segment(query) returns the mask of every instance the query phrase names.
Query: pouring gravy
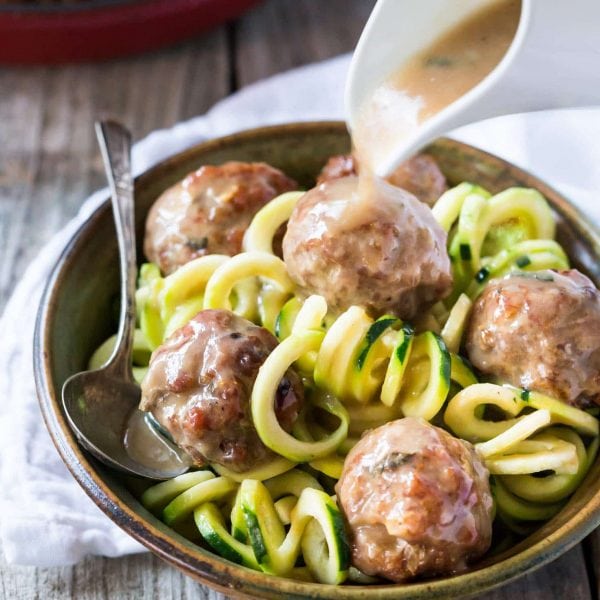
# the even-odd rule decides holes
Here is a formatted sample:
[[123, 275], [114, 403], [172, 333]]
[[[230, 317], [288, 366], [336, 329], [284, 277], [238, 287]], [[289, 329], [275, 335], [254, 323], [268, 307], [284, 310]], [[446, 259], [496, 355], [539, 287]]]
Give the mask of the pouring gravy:
[[521, 0], [499, 0], [477, 11], [467, 19], [452, 28], [426, 48], [405, 63], [375, 90], [373, 94], [364, 104], [353, 134], [353, 142], [361, 163], [371, 171], [386, 158], [389, 152], [402, 139], [409, 141], [422, 123], [455, 101], [478, 84], [499, 64], [514, 39], [520, 18]]

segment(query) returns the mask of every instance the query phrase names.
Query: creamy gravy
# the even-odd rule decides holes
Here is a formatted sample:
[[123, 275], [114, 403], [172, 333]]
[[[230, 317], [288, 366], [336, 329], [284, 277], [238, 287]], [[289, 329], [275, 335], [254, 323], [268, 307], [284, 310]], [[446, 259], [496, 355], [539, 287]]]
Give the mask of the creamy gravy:
[[175, 471], [184, 466], [190, 466], [192, 463], [191, 459], [187, 460], [183, 452], [179, 453], [174, 450], [150, 424], [146, 422], [143, 411], [135, 410], [129, 419], [124, 439], [125, 448], [130, 457], [145, 467], [166, 471], [171, 469]]
[[405, 219], [404, 211], [408, 209], [414, 215], [421, 203], [409, 193], [367, 172], [359, 177], [355, 176], [347, 176], [332, 183], [321, 185], [318, 189], [322, 200], [310, 208], [311, 220], [311, 230], [302, 232], [305, 240], [319, 240], [325, 235], [338, 235], [347, 230], [358, 230], [363, 226], [376, 221], [389, 223], [400, 222]]
[[475, 13], [470, 17], [451, 29], [407, 62], [387, 80], [377, 88], [362, 108], [353, 136], [353, 142], [361, 163], [372, 170], [385, 159], [392, 148], [397, 146], [401, 139], [409, 140], [423, 122], [455, 101], [483, 80], [499, 63], [508, 50], [517, 30], [521, 8], [521, 0], [499, 0]]

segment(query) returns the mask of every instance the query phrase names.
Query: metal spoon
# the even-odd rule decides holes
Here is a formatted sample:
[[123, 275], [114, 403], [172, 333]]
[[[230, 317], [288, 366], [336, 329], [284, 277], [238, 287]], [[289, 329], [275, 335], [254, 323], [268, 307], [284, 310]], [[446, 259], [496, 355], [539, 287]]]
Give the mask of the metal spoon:
[[119, 123], [112, 121], [96, 122], [96, 130], [111, 191], [111, 197], [120, 257], [121, 305], [118, 335], [113, 353], [106, 364], [98, 370], [81, 372], [70, 377], [64, 384], [62, 391], [63, 406], [68, 420], [80, 443], [97, 458], [107, 465], [130, 474], [155, 479], [166, 479], [182, 474], [190, 468], [182, 451], [152, 430], [147, 438], [151, 447], [147, 455], [154, 456], [164, 451], [169, 459], [162, 463], [154, 461], [146, 465], [131, 457], [126, 448], [125, 433], [132, 414], [138, 410], [141, 392], [132, 375], [131, 359], [135, 321], [136, 260], [133, 183], [131, 171], [131, 134]]

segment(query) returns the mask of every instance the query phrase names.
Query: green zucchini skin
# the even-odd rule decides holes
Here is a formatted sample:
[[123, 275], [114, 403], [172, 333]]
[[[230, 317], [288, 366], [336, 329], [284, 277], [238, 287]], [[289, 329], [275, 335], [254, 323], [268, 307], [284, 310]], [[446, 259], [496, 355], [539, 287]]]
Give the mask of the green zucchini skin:
[[359, 353], [356, 360], [356, 367], [358, 371], [362, 370], [366, 360], [369, 351], [373, 345], [386, 330], [393, 325], [399, 322], [398, 318], [391, 316], [383, 316], [374, 322], [368, 330], [364, 342], [364, 346]]
[[242, 483], [241, 494], [241, 505], [250, 543], [260, 569], [265, 572], [281, 576], [290, 576], [301, 555], [314, 578], [324, 583], [335, 584], [343, 582], [347, 578], [350, 558], [350, 549], [342, 516], [334, 500], [322, 490], [311, 488], [304, 488], [290, 514], [290, 526], [286, 532], [276, 513], [273, 498], [266, 487], [261, 483], [254, 480]]
[[244, 561], [241, 554], [239, 553], [224, 541], [222, 537], [217, 534], [206, 529], [199, 528], [200, 532], [204, 540], [221, 556], [226, 559], [241, 565], [243, 565]]
[[268, 554], [262, 533], [256, 513], [247, 506], [243, 506], [242, 508], [249, 536], [254, 553], [259, 565], [267, 567], [268, 565]]
[[412, 340], [414, 336], [415, 332], [413, 327], [405, 323], [402, 328], [404, 335], [402, 342], [396, 347], [395, 351], [395, 355], [400, 364], [404, 364], [407, 358], [408, 351]]
[[338, 549], [340, 568], [342, 570], [348, 570], [350, 566], [351, 556], [351, 547], [346, 532], [344, 520], [339, 509], [333, 507], [328, 504], [326, 508], [329, 513], [332, 522], [332, 526], [338, 541]]
[[438, 335], [434, 333], [434, 336], [438, 345], [441, 354], [440, 369], [440, 376], [442, 379], [444, 385], [449, 389], [451, 377], [451, 357], [445, 343], [442, 338]]
[[298, 297], [294, 297], [287, 301], [278, 314], [275, 321], [274, 328], [274, 335], [280, 340], [287, 338], [291, 334], [294, 323], [302, 305], [302, 301]]
[[194, 520], [202, 537], [209, 546], [217, 553], [224, 558], [238, 564], [254, 569], [258, 569], [258, 564], [252, 547], [230, 535], [226, 530], [224, 526], [224, 519], [218, 507], [212, 503], [206, 503], [194, 511]]

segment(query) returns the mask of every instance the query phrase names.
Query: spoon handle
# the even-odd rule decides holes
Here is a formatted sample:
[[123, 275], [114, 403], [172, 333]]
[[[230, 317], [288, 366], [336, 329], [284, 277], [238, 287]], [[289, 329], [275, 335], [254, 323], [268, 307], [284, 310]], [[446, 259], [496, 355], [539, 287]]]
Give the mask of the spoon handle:
[[121, 298], [119, 326], [115, 348], [105, 367], [117, 376], [133, 381], [131, 366], [131, 360], [135, 323], [135, 300], [137, 265], [136, 256], [133, 181], [131, 170], [131, 133], [122, 125], [114, 120], [97, 121], [95, 127], [111, 192], [111, 199], [119, 250]]

